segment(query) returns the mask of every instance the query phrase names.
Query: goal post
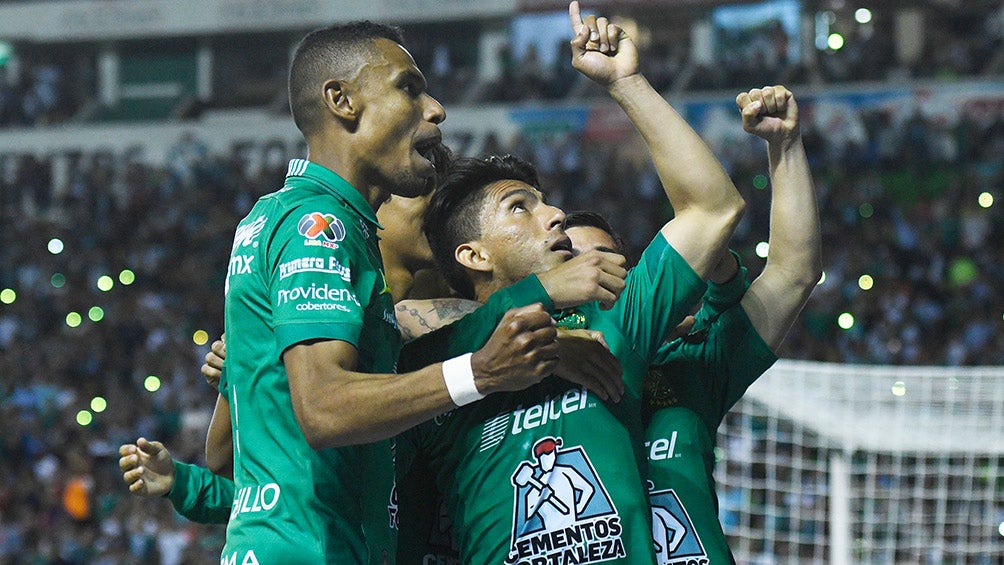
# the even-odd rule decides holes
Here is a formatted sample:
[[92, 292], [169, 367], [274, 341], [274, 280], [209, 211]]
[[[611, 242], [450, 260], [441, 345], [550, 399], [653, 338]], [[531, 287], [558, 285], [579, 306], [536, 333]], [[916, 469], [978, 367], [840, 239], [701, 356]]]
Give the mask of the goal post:
[[1004, 367], [912, 367], [852, 365], [781, 360], [756, 382], [730, 412], [719, 431], [716, 473], [723, 525], [739, 563], [1004, 563]]

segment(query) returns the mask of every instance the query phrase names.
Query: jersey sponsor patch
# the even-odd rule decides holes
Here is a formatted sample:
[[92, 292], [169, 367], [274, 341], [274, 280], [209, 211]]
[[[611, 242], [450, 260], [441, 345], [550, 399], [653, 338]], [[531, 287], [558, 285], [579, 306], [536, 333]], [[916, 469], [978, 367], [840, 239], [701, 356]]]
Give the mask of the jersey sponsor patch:
[[298, 233], [306, 238], [305, 245], [319, 245], [327, 247], [337, 248], [335, 243], [344, 240], [346, 233], [345, 225], [339, 219], [332, 214], [319, 212], [311, 212], [303, 216], [298, 223]]
[[291, 288], [279, 289], [277, 293], [276, 304], [282, 306], [288, 303], [296, 303], [296, 309], [301, 311], [318, 310], [331, 310], [350, 311], [343, 303], [349, 303], [358, 308], [360, 304], [355, 294], [350, 289], [339, 286], [333, 286], [326, 283], [322, 285], [313, 283], [308, 286], [296, 286]]
[[595, 563], [626, 557], [626, 551], [621, 537], [622, 529], [620, 518], [605, 487], [601, 481], [582, 446], [562, 448], [562, 438], [548, 436], [534, 442], [529, 458], [520, 463], [510, 477], [515, 496], [511, 540], [506, 562], [511, 564], [536, 563]]
[[251, 274], [252, 270], [251, 265], [256, 256], [242, 253], [241, 250], [247, 247], [258, 248], [258, 243], [257, 239], [262, 231], [267, 220], [266, 216], [262, 215], [249, 223], [239, 225], [236, 230], [231, 252], [231, 256], [225, 280], [224, 295], [228, 294], [232, 276], [238, 275]]
[[250, 223], [241, 225], [237, 227], [234, 240], [232, 247], [232, 251], [242, 247], [252, 246], [257, 248], [257, 239], [264, 227], [267, 219], [263, 214]]
[[[511, 412], [504, 413], [485, 421], [483, 427], [479, 451], [485, 451], [497, 447], [505, 438], [507, 434], [516, 435], [543, 425], [551, 421], [559, 420], [565, 415], [587, 408], [592, 408], [596, 406], [595, 402], [589, 402], [588, 390], [584, 387], [569, 389], [559, 395], [551, 396], [546, 396], [543, 402], [527, 407], [521, 405]], [[512, 424], [510, 428], [510, 414], [512, 418]]]
[[651, 491], [655, 486], [649, 481], [654, 543], [658, 565], [706, 565], [710, 562], [694, 526], [692, 520], [673, 489], [658, 491]]
[[279, 264], [279, 279], [282, 280], [288, 277], [296, 274], [310, 272], [336, 275], [346, 282], [351, 282], [351, 271], [349, 267], [342, 265], [337, 257], [302, 257]]

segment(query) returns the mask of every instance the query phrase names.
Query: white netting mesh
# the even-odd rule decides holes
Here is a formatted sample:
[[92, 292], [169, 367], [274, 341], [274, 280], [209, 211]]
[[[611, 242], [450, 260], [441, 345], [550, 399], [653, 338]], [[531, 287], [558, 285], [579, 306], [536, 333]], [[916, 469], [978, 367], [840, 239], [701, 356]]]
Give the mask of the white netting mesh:
[[872, 367], [782, 360], [756, 382], [728, 416], [719, 434], [720, 459], [716, 468], [722, 521], [739, 563], [1004, 563], [1004, 372], [1004, 368]]

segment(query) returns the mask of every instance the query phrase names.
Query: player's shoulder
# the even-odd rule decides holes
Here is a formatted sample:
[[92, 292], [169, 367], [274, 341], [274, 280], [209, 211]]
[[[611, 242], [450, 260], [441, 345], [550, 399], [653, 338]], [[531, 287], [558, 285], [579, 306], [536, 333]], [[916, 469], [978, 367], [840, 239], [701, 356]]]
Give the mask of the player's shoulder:
[[259, 198], [249, 217], [254, 216], [256, 212], [267, 217], [270, 224], [277, 225], [293, 224], [299, 232], [326, 232], [333, 238], [339, 239], [345, 236], [347, 225], [356, 223], [355, 219], [358, 215], [345, 201], [330, 193], [320, 190], [313, 190], [308, 186], [286, 187]]

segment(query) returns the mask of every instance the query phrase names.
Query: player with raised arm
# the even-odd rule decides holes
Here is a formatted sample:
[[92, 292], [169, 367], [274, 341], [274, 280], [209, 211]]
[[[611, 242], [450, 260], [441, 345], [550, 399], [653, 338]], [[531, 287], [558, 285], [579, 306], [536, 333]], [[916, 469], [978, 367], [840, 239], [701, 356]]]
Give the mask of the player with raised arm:
[[742, 92], [736, 99], [745, 130], [766, 140], [772, 189], [768, 258], [762, 273], [750, 284], [737, 256], [727, 256], [719, 265], [689, 332], [660, 350], [656, 368], [647, 384], [646, 408], [650, 421], [645, 432], [653, 513], [671, 513], [681, 525], [672, 544], [657, 549], [660, 564], [682, 559], [706, 559], [711, 563], [734, 562], [716, 512], [718, 507], [713, 474], [716, 431], [728, 410], [737, 402], [749, 386], [778, 359], [775, 352], [821, 276], [820, 229], [812, 180], [799, 131], [798, 108], [793, 94], [781, 85]]
[[[633, 121], [650, 148], [660, 177], [677, 214], [656, 236], [627, 280], [627, 288], [608, 311], [591, 304], [562, 312], [557, 323], [600, 330], [623, 368], [625, 392], [620, 403], [603, 402], [578, 386], [553, 378], [522, 391], [497, 395], [452, 411], [399, 437], [399, 458], [412, 451], [415, 460], [427, 464], [446, 499], [446, 510], [455, 530], [460, 560], [466, 563], [533, 562], [653, 562], [650, 510], [639, 469], [643, 466], [641, 407], [642, 381], [664, 337], [685, 315], [706, 287], [703, 279], [719, 259], [744, 206], [730, 179], [700, 138], [637, 71], [637, 52], [627, 35], [603, 18], [581, 18], [577, 2], [569, 8], [576, 36], [572, 42], [574, 67], [605, 87]], [[571, 245], [563, 231], [564, 213], [546, 203], [531, 166], [513, 157], [457, 160], [432, 202], [425, 226], [438, 264], [449, 283], [463, 296], [481, 299], [513, 278], [544, 270], [572, 256]], [[402, 532], [408, 527], [406, 505], [419, 484], [399, 483]], [[398, 555], [401, 562], [421, 562], [424, 555], [402, 544]], [[401, 362], [422, 364], [425, 359], [409, 357], [422, 338], [406, 348]], [[455, 350], [477, 345], [454, 343]], [[588, 492], [586, 505], [575, 506]]]

